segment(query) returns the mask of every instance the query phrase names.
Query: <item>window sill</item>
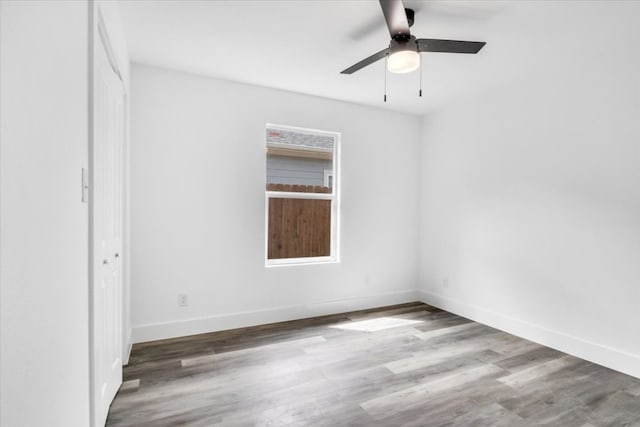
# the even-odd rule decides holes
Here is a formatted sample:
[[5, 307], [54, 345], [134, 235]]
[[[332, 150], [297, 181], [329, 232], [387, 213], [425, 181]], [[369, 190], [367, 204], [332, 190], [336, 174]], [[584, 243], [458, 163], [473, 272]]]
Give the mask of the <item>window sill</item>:
[[280, 259], [266, 260], [265, 264], [265, 268], [284, 267], [306, 266], [309, 265], [336, 264], [340, 261], [335, 257], [308, 257], [306, 258], [298, 258]]

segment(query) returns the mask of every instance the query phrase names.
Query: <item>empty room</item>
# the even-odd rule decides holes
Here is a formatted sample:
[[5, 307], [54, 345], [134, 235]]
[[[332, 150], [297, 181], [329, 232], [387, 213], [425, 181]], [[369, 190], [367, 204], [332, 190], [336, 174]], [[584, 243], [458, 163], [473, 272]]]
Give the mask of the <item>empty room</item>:
[[477, 426], [640, 427], [640, 24], [640, 1], [289, 0], [0, 0], [0, 427], [345, 426]]

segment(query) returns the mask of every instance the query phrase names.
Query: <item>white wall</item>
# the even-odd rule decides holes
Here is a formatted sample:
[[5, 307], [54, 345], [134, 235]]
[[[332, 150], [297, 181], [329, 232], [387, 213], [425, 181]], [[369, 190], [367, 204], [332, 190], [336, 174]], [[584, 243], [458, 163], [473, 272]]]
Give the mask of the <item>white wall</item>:
[[[417, 284], [418, 216], [418, 163], [420, 120], [414, 117], [341, 102], [191, 75], [135, 64], [132, 68], [132, 317], [135, 341], [140, 341], [415, 300]], [[265, 126], [266, 122], [342, 132], [341, 262], [337, 264], [275, 268], [264, 268]], [[189, 307], [178, 307], [178, 293], [188, 293]]]
[[87, 166], [88, 46], [88, 3], [79, 1], [8, 2], [2, 1], [0, 5], [0, 186], [0, 361], [0, 425], [8, 427], [35, 426], [86, 427], [89, 422], [88, 315], [87, 205], [81, 202], [81, 168]]
[[[640, 160], [640, 52], [635, 45], [640, 35], [637, 19], [640, 14], [640, 4], [631, 2], [605, 5], [594, 3], [577, 9], [574, 20], [566, 23], [564, 35], [552, 46], [514, 46], [510, 59], [532, 63], [532, 74], [506, 79], [492, 90], [467, 96], [424, 120], [421, 162], [421, 284], [425, 301], [633, 375], [640, 376]], [[608, 23], [585, 47], [583, 35], [601, 26]]]

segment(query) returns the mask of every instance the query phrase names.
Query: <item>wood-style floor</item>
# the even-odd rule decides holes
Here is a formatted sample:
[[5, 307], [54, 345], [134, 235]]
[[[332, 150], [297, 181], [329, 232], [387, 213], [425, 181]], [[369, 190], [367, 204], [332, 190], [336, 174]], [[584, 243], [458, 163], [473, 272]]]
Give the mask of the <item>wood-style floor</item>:
[[420, 303], [413, 303], [392, 307], [213, 333], [135, 345], [129, 364], [124, 371], [125, 381], [111, 407], [107, 425], [112, 426], [534, 426], [640, 426], [640, 380], [533, 343]]

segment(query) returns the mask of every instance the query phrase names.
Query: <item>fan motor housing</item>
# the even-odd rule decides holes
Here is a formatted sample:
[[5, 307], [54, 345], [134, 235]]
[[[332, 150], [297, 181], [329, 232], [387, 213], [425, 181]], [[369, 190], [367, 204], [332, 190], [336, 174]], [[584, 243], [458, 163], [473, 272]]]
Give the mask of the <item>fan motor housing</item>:
[[[399, 51], [411, 50], [417, 52], [418, 48], [417, 41], [415, 36], [406, 35], [405, 37], [398, 37], [394, 36], [391, 40], [389, 46], [389, 55]], [[399, 36], [404, 36], [403, 34]]]

